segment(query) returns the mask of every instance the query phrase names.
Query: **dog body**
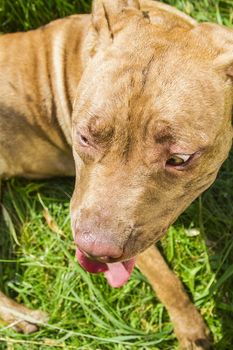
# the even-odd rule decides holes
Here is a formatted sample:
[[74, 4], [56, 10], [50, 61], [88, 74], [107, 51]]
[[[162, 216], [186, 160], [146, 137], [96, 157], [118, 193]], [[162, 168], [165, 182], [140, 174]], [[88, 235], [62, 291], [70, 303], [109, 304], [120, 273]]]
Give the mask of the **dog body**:
[[[228, 155], [232, 140], [231, 116], [232, 100], [233, 32], [226, 28], [209, 24], [198, 24], [192, 19], [169, 6], [151, 1], [96, 1], [93, 5], [93, 15], [79, 15], [55, 21], [46, 26], [30, 32], [5, 35], [0, 38], [0, 176], [4, 178], [15, 176], [34, 178], [69, 175], [76, 175], [76, 184], [71, 204], [71, 217], [74, 239], [78, 246], [77, 256], [82, 266], [91, 272], [104, 271], [111, 285], [118, 287], [128, 279], [134, 265], [134, 257], [150, 248], [138, 258], [138, 264], [167, 308], [174, 323], [176, 333], [184, 349], [208, 349], [208, 343], [205, 326], [197, 311], [189, 301], [176, 277], [171, 273], [157, 250], [149, 247], [165, 233], [167, 228], [190, 203], [213, 182], [221, 165]], [[1, 310], [6, 301], [6, 297], [0, 294], [0, 314], [9, 322], [13, 317]], [[17, 306], [7, 299], [13, 309]], [[20, 329], [28, 331], [25, 327], [26, 322]]]
[[[81, 46], [89, 16], [72, 16], [66, 19], [55, 21], [48, 25], [37, 30], [21, 33], [3, 35], [0, 39], [0, 83], [2, 87], [0, 99], [1, 110], [0, 125], [1, 134], [0, 169], [2, 177], [19, 176], [34, 178], [40, 178], [63, 175], [74, 175], [74, 168], [71, 147], [71, 112], [76, 90], [83, 68]], [[73, 40], [74, 33], [78, 34]]]

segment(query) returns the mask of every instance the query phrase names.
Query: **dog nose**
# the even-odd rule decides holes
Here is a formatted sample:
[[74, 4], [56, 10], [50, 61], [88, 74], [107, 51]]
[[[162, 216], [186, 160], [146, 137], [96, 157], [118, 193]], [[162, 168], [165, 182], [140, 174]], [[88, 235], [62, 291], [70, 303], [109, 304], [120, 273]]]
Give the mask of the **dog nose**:
[[97, 234], [90, 232], [80, 232], [82, 233], [77, 232], [76, 235], [75, 242], [80, 250], [88, 256], [101, 259], [102, 261], [106, 261], [111, 258], [120, 258], [123, 253], [123, 249], [119, 247], [116, 242], [111, 241], [106, 239], [106, 237], [101, 237], [101, 234]]

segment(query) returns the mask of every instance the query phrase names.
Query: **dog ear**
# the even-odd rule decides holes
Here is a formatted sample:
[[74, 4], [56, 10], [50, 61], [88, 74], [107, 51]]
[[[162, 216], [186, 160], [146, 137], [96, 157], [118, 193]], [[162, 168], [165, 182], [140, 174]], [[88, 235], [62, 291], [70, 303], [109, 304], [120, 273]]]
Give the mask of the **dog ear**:
[[217, 40], [221, 48], [219, 53], [217, 57], [214, 61], [214, 65], [219, 69], [223, 69], [227, 75], [233, 79], [233, 30], [224, 26], [216, 25], [215, 30], [215, 40]]
[[[227, 76], [231, 78], [233, 81], [233, 45], [232, 43], [231, 49], [220, 55], [214, 61], [215, 66], [219, 69], [224, 70]], [[233, 32], [232, 35], [233, 37]]]
[[216, 52], [216, 56], [213, 61], [214, 65], [218, 71], [222, 71], [229, 77], [233, 79], [233, 29], [231, 29], [221, 25], [210, 23], [204, 23], [197, 26], [197, 31], [199, 28], [202, 32], [202, 34], [208, 40], [209, 48], [210, 52], [212, 50]]
[[121, 17], [124, 10], [128, 8], [135, 9], [140, 9], [139, 0], [94, 0], [92, 7], [92, 23], [94, 28], [98, 34], [104, 36], [106, 40], [108, 38], [113, 39], [115, 31], [120, 29], [115, 27], [117, 23]]

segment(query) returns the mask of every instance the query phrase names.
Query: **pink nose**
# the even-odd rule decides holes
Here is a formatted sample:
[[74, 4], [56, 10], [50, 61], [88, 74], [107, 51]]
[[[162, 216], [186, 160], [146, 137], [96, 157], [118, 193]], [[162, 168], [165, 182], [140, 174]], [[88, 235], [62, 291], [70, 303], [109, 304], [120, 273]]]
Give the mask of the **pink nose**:
[[81, 250], [85, 253], [93, 257], [115, 258], [120, 258], [123, 253], [123, 249], [118, 246], [117, 244], [112, 241], [106, 239], [106, 237], [101, 237], [101, 234], [98, 233], [98, 235], [92, 232], [77, 232], [76, 235], [75, 242], [79, 248]]

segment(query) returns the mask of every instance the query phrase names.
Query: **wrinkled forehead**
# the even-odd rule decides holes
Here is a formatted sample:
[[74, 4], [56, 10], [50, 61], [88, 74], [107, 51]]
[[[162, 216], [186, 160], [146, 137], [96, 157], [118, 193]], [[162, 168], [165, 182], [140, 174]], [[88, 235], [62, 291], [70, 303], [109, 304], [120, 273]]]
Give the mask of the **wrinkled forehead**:
[[182, 46], [173, 46], [170, 42], [165, 45], [160, 46], [156, 44], [145, 45], [138, 43], [139, 47], [123, 47], [120, 51], [118, 46], [113, 46], [104, 52], [97, 55], [90, 66], [82, 91], [82, 97], [79, 104], [79, 108], [86, 110], [89, 115], [112, 119], [125, 127], [125, 122], [129, 120], [152, 129], [162, 125], [166, 127], [171, 124], [179, 133], [180, 129], [190, 130], [190, 137], [195, 134], [201, 135], [202, 130], [204, 138], [207, 129], [209, 139], [214, 138], [221, 125], [225, 107], [222, 80], [213, 69], [210, 62], [204, 62], [184, 50]]

